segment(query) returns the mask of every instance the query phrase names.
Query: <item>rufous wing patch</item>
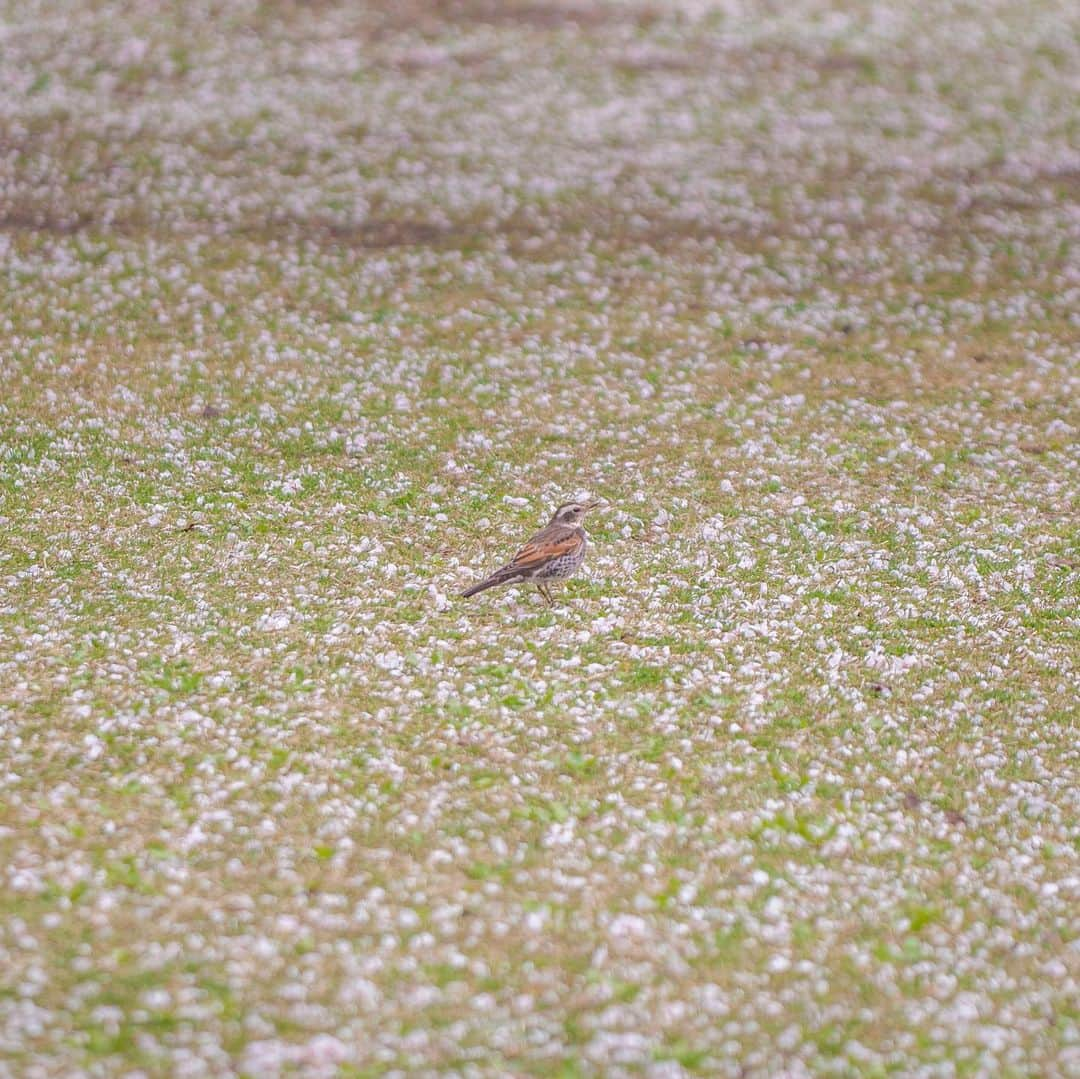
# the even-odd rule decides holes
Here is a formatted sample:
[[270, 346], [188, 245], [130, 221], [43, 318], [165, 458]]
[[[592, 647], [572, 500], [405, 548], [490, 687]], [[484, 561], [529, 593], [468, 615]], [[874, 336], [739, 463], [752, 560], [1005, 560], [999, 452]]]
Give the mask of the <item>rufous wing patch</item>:
[[510, 565], [524, 570], [534, 568], [576, 551], [582, 542], [582, 538], [574, 532], [567, 536], [558, 540], [534, 542], [528, 543], [518, 551]]

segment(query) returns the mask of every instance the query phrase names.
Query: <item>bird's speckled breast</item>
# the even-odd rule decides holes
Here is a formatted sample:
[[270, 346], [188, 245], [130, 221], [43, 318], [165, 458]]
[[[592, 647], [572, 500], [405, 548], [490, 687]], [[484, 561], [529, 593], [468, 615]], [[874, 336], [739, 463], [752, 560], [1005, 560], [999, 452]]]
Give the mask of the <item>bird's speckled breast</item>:
[[536, 575], [536, 579], [563, 579], [572, 575], [579, 567], [584, 559], [587, 545], [585, 532], [582, 528], [579, 532], [582, 539], [581, 544], [574, 551], [561, 556], [544, 565]]

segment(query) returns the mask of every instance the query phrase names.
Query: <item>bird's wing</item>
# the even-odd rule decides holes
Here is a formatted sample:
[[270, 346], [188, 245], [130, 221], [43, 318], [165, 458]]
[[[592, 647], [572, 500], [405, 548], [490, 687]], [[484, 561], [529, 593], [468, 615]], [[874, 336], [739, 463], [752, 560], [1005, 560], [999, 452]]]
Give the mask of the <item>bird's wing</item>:
[[508, 566], [525, 572], [537, 568], [558, 557], [575, 552], [585, 540], [580, 529], [575, 526], [555, 525], [544, 529], [538, 533], [517, 552]]

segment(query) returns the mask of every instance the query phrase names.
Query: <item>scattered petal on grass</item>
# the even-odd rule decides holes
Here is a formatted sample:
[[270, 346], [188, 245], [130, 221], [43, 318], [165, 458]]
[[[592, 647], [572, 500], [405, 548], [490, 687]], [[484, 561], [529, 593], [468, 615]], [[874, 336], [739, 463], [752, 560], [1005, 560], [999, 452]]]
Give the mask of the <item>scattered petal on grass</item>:
[[[0, 1056], [14, 1075], [351, 1075], [356, 1074], [1063, 1075], [1080, 1073], [1078, 573], [1078, 7], [1063, 0], [658, 3], [101, 4], [7, 4], [0, 99]], [[551, 613], [530, 590], [456, 598], [567, 497], [604, 497], [590, 519], [590, 558]]]

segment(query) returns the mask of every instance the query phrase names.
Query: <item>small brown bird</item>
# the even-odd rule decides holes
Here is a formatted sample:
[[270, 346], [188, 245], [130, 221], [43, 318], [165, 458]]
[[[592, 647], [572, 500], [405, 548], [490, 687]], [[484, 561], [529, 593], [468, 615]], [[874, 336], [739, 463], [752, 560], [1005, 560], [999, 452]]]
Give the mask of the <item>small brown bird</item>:
[[534, 535], [517, 553], [511, 561], [482, 581], [462, 592], [462, 597], [466, 598], [498, 585], [526, 582], [533, 582], [550, 607], [555, 605], [550, 590], [550, 583], [564, 581], [576, 572], [584, 560], [588, 538], [581, 523], [588, 511], [602, 504], [601, 500], [595, 499], [587, 502], [570, 501], [558, 506], [549, 524]]

